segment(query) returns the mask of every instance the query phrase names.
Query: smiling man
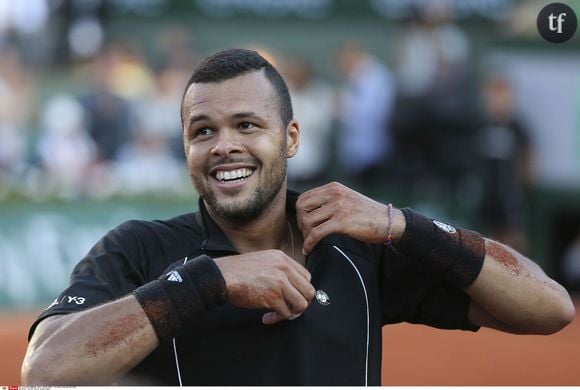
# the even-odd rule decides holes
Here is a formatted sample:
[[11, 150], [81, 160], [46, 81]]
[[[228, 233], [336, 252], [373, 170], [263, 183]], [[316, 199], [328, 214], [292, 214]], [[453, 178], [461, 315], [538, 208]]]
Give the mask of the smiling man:
[[193, 186], [200, 196], [198, 212], [182, 215], [167, 221], [129, 221], [107, 233], [75, 267], [69, 286], [31, 327], [29, 347], [22, 366], [22, 383], [28, 385], [138, 384], [181, 385], [381, 385], [381, 326], [404, 321], [449, 329], [477, 330], [481, 325], [512, 333], [547, 334], [560, 330], [574, 318], [574, 307], [565, 289], [545, 275], [536, 264], [513, 250], [473, 232], [422, 216], [412, 210], [383, 205], [335, 182], [300, 194], [287, 190], [286, 161], [298, 152], [300, 126], [294, 118], [287, 87], [275, 68], [254, 51], [231, 48], [209, 57], [197, 67], [185, 90], [181, 111], [185, 151]]

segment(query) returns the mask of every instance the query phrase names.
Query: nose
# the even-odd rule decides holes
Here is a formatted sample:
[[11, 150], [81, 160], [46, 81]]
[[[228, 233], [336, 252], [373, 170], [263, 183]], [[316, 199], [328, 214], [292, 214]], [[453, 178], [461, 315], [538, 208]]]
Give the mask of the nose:
[[240, 153], [243, 151], [243, 147], [239, 139], [236, 131], [228, 128], [224, 128], [219, 130], [217, 135], [215, 138], [215, 143], [212, 148], [211, 151], [212, 154], [218, 156], [227, 156], [233, 153]]

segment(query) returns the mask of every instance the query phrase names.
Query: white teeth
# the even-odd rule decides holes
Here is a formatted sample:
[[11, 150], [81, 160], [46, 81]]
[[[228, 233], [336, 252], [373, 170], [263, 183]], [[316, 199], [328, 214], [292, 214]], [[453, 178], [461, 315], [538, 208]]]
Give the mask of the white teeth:
[[242, 168], [240, 169], [229, 171], [218, 171], [216, 174], [216, 179], [223, 181], [241, 179], [245, 178], [249, 176], [253, 173], [253, 169]]

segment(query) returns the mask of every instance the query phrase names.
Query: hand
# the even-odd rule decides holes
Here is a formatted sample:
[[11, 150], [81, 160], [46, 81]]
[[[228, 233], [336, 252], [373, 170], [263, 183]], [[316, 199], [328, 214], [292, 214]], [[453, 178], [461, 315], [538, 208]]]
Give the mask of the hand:
[[226, 283], [228, 301], [236, 306], [251, 309], [259, 309], [264, 308], [273, 310], [264, 315], [261, 321], [265, 324], [272, 324], [295, 317], [306, 310], [315, 294], [315, 288], [310, 284], [311, 276], [307, 269], [279, 250], [267, 250], [214, 259], [220, 269]]
[[[344, 234], [361, 241], [369, 243], [384, 243], [387, 239], [389, 220], [388, 209], [386, 205], [377, 202], [337, 182], [333, 182], [314, 189], [300, 195], [296, 205], [298, 225], [304, 237], [303, 251], [306, 256], [320, 240], [326, 236], [333, 233]], [[393, 221], [391, 221], [393, 230], [393, 239], [400, 237], [404, 228], [404, 216], [398, 209], [392, 209]]]

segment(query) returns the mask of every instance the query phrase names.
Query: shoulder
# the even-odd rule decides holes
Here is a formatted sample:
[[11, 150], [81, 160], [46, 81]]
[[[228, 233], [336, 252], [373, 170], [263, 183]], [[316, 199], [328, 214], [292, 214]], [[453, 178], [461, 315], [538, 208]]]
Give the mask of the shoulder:
[[111, 257], [133, 264], [154, 264], [162, 266], [168, 262], [172, 262], [195, 251], [201, 245], [202, 239], [201, 227], [197, 224], [196, 213], [188, 213], [165, 220], [129, 220], [112, 229], [94, 246], [87, 256], [91, 261], [100, 259], [110, 261]]
[[174, 242], [185, 238], [189, 239], [193, 236], [201, 237], [201, 228], [196, 219], [196, 213], [188, 213], [165, 220], [129, 220], [124, 222], [111, 230], [108, 235], [114, 237], [121, 237], [125, 238], [132, 237], [142, 240], [146, 240], [155, 237], [163, 241]]
[[[117, 275], [136, 274], [134, 278], [142, 283], [158, 276], [169, 264], [194, 252], [198, 249], [202, 241], [201, 229], [197, 223], [195, 213], [189, 213], [166, 220], [129, 220], [117, 226], [108, 232], [89, 252], [76, 266], [73, 274], [93, 273], [105, 280], [118, 279]], [[126, 271], [119, 272], [120, 268]]]

